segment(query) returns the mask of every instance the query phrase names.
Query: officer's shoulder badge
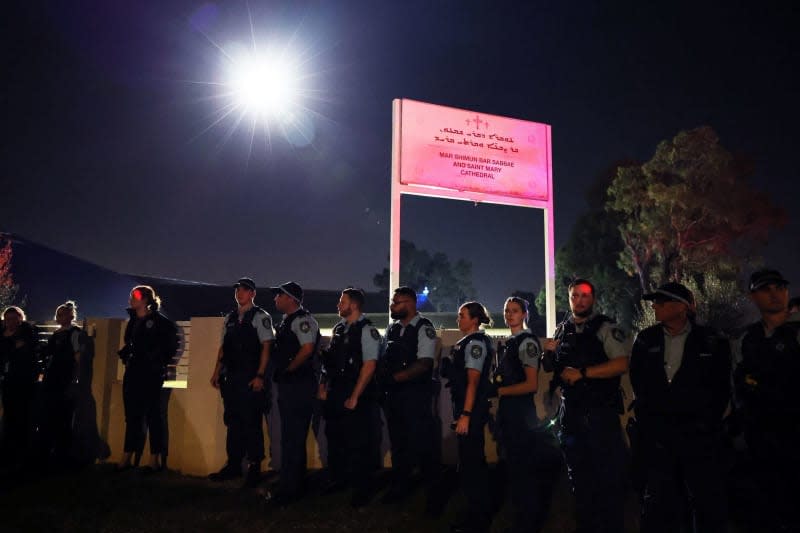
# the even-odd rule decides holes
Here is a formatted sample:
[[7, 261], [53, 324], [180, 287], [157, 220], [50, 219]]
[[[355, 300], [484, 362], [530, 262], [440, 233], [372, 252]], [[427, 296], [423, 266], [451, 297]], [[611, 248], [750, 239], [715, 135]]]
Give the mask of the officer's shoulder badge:
[[474, 359], [478, 359], [482, 356], [483, 352], [483, 348], [479, 345], [473, 345], [471, 349], [471, 355]]
[[435, 330], [432, 327], [429, 326], [425, 327], [425, 332], [426, 336], [430, 339], [434, 339], [436, 338], [436, 334]]
[[612, 336], [616, 341], [620, 342], [624, 342], [626, 337], [624, 331], [621, 329], [616, 327], [612, 327], [611, 332]]
[[532, 357], [537, 354], [535, 353], [537, 352], [536, 345], [533, 341], [526, 343], [526, 354], [528, 357]]
[[370, 333], [373, 339], [378, 340], [380, 340], [380, 334], [377, 329], [378, 328], [371, 327], [370, 329]]
[[300, 323], [299, 327], [300, 331], [304, 333], [308, 333], [310, 331], [311, 327], [310, 323], [308, 321], [304, 321]]
[[262, 320], [262, 325], [266, 328], [271, 330], [272, 324], [271, 318], [268, 316], [270, 315], [265, 315]]

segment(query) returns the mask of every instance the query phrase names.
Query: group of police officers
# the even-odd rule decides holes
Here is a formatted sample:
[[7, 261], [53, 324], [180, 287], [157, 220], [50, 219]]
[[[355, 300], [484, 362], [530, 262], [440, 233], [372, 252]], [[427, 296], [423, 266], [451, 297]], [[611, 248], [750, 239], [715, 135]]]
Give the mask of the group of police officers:
[[[552, 374], [550, 393], [561, 392], [557, 435], [575, 498], [578, 532], [624, 532], [624, 500], [629, 481], [628, 452], [619, 420], [624, 408], [620, 377], [628, 371], [634, 395], [628, 432], [641, 502], [641, 532], [727, 531], [728, 519], [725, 454], [726, 427], [741, 427], [753, 466], [759, 528], [771, 531], [797, 531], [798, 519], [791, 506], [800, 465], [794, 446], [800, 436], [800, 403], [791, 388], [800, 372], [800, 314], [789, 312], [788, 281], [776, 270], [760, 270], [751, 275], [748, 292], [762, 317], [734, 341], [695, 320], [697, 302], [689, 288], [671, 281], [642, 297], [652, 303], [657, 324], [639, 332], [632, 342], [614, 320], [593, 310], [597, 290], [589, 280], [577, 279], [568, 286], [570, 312], [550, 339], [538, 339], [527, 327], [528, 301], [513, 296], [505, 302], [504, 319], [512, 334], [497, 347], [481, 328], [491, 320], [479, 302], [467, 302], [459, 308], [458, 325], [464, 336], [435, 369], [437, 333], [432, 323], [417, 312], [416, 291], [404, 286], [393, 291], [390, 307], [391, 321], [383, 337], [364, 313], [364, 292], [351, 287], [342, 291], [337, 308], [341, 321], [334, 326], [329, 346], [321, 351], [319, 325], [303, 304], [303, 289], [292, 281], [270, 289], [282, 321], [274, 328], [270, 314], [255, 304], [256, 284], [248, 277], [234, 284], [237, 308], [226, 317], [211, 384], [220, 389], [224, 405], [227, 463], [209, 478], [219, 481], [243, 477], [246, 488], [259, 485], [265, 452], [262, 419], [269, 408], [274, 382], [280, 418], [280, 479], [269, 500], [284, 506], [303, 496], [306, 473], [306, 441], [316, 401], [322, 401], [327, 441], [327, 492], [352, 487], [352, 507], [368, 505], [374, 493], [373, 476], [381, 464], [380, 409], [385, 417], [391, 445], [392, 479], [383, 503], [402, 503], [412, 492], [412, 472], [418, 467], [427, 493], [427, 512], [436, 513], [441, 441], [433, 410], [435, 376], [446, 380], [453, 403], [453, 426], [459, 442], [459, 469], [467, 507], [452, 532], [488, 531], [493, 510], [484, 450], [484, 429], [490, 418], [490, 398], [498, 397], [495, 430], [500, 458], [507, 466], [513, 512], [513, 531], [539, 531], [546, 518], [554, 475], [555, 436], [537, 416], [533, 399], [541, 370]], [[176, 325], [158, 311], [159, 299], [149, 286], [137, 286], [131, 293], [131, 316], [120, 355], [126, 365], [124, 392], [126, 416], [125, 454], [119, 468], [128, 469], [140, 453], [149, 428], [154, 470], [165, 468], [167, 451], [165, 410], [160, 391], [166, 365], [178, 349]], [[49, 428], [51, 449], [64, 453], [68, 413], [57, 404], [69, 382], [78, 379], [79, 337], [71, 304], [58, 307], [60, 329], [51, 342], [55, 354], [51, 403], [58, 415]], [[4, 366], [4, 453], [20, 454], [14, 375], [22, 359], [16, 352], [26, 348], [18, 307], [4, 310], [1, 348]]]
[[487, 531], [492, 513], [483, 437], [492, 397], [499, 396], [496, 426], [500, 456], [508, 466], [515, 531], [538, 531], [546, 516], [552, 479], [551, 434], [536, 416], [534, 400], [540, 370], [552, 373], [551, 391], [560, 390], [558, 438], [575, 498], [578, 532], [619, 532], [624, 530], [624, 500], [629, 481], [628, 452], [619, 418], [625, 412], [620, 377], [629, 371], [634, 397], [629, 433], [641, 493], [641, 531], [727, 531], [725, 421], [739, 420], [757, 473], [755, 481], [767, 515], [758, 519], [772, 530], [791, 530], [798, 524], [788, 503], [799, 464], [791, 447], [798, 434], [798, 402], [787, 396], [800, 364], [800, 316], [788, 312], [788, 281], [775, 270], [760, 270], [750, 278], [750, 296], [763, 317], [734, 342], [695, 320], [697, 301], [686, 286], [671, 281], [642, 297], [651, 303], [658, 323], [640, 332], [633, 341], [612, 319], [594, 311], [595, 288], [589, 280], [577, 279], [568, 286], [570, 312], [550, 339], [538, 339], [526, 328], [527, 302], [516, 297], [507, 299], [503, 314], [512, 334], [498, 349], [480, 327], [489, 322], [488, 313], [475, 301], [459, 308], [459, 328], [464, 335], [438, 369], [434, 368], [437, 333], [432, 323], [417, 312], [417, 294], [407, 286], [394, 290], [390, 305], [391, 321], [383, 338], [363, 312], [364, 292], [350, 287], [342, 292], [338, 306], [341, 321], [334, 327], [330, 345], [320, 352], [321, 370], [315, 373], [313, 362], [320, 339], [318, 324], [302, 305], [303, 290], [293, 281], [272, 289], [277, 310], [285, 314], [274, 335], [270, 314], [254, 305], [255, 283], [244, 277], [235, 285], [238, 309], [227, 316], [218, 361], [211, 382], [222, 390], [228, 434], [228, 463], [210, 478], [224, 480], [245, 475], [245, 486], [258, 485], [264, 452], [261, 421], [272, 380], [277, 386], [281, 433], [280, 483], [270, 498], [285, 505], [302, 495], [306, 461], [305, 445], [315, 398], [324, 402], [329, 476], [326, 491], [351, 486], [354, 508], [370, 503], [380, 440], [376, 414], [381, 407], [388, 427], [392, 458], [392, 483], [382, 502], [402, 502], [411, 494], [413, 469], [420, 469], [430, 511], [436, 497], [440, 439], [432, 408], [434, 372], [446, 380], [453, 402], [453, 428], [459, 439], [459, 468], [468, 507], [452, 531]]

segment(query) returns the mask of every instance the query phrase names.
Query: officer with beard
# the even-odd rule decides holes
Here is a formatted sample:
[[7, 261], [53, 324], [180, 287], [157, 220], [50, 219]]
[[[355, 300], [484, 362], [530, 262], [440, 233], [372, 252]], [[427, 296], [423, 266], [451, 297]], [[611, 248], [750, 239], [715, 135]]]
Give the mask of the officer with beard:
[[417, 296], [415, 291], [408, 287], [399, 287], [394, 291], [390, 306], [390, 315], [393, 320], [388, 326], [385, 339], [385, 350], [378, 363], [377, 380], [383, 396], [382, 400], [391, 443], [392, 470], [393, 480], [389, 490], [382, 499], [382, 503], [398, 503], [405, 500], [410, 494], [412, 469], [419, 464], [426, 482], [429, 509], [435, 496], [432, 490], [435, 478], [438, 455], [432, 406], [432, 374], [437, 335], [432, 323], [417, 312]]
[[591, 282], [585, 279], [576, 279], [568, 286], [571, 315], [557, 327], [554, 338], [545, 342], [543, 348], [555, 354], [544, 369], [554, 371], [554, 383], [560, 387], [562, 399], [559, 436], [576, 502], [578, 530], [582, 532], [603, 533], [617, 533], [624, 530], [624, 495], [625, 451], [619, 416], [623, 409], [620, 386], [620, 376], [628, 370], [629, 345], [625, 334], [612, 319], [594, 311], [595, 289]]
[[798, 531], [800, 524], [795, 508], [795, 488], [800, 472], [800, 462], [796, 450], [800, 437], [800, 401], [796, 391], [797, 377], [800, 373], [800, 314], [790, 314], [788, 307], [788, 281], [776, 270], [765, 269], [753, 273], [749, 283], [750, 297], [760, 312], [762, 318], [748, 327], [743, 335], [733, 346], [737, 362], [734, 377], [737, 404], [742, 416], [746, 443], [756, 469], [755, 480], [758, 490], [754, 507], [758, 509], [759, 527], [772, 531]]
[[374, 455], [371, 422], [373, 407], [377, 399], [377, 392], [373, 378], [380, 349], [381, 335], [362, 311], [366, 297], [361, 289], [347, 288], [342, 292], [337, 307], [338, 313], [342, 320], [334, 326], [329, 348], [324, 351], [322, 359], [324, 380], [320, 383], [318, 397], [324, 401], [325, 432], [327, 440], [327, 455], [330, 478], [326, 492], [331, 492], [350, 482], [353, 489], [351, 507], [361, 507], [369, 501], [371, 459]]

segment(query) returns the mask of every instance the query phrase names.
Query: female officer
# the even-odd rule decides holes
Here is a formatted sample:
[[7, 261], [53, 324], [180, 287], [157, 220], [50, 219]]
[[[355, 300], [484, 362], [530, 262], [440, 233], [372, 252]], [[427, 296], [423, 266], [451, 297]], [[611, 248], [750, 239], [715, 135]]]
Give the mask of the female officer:
[[0, 336], [0, 368], [3, 378], [3, 447], [0, 456], [4, 462], [18, 469], [28, 459], [29, 451], [30, 414], [34, 391], [36, 343], [36, 332], [34, 327], [26, 321], [25, 313], [20, 307], [12, 306], [5, 309], [2, 316], [2, 336]]
[[85, 343], [85, 337], [82, 330], [75, 324], [77, 307], [73, 301], [68, 301], [57, 307], [55, 319], [59, 327], [48, 340], [47, 352], [49, 361], [44, 381], [45, 403], [46, 407], [43, 431], [43, 446], [45, 454], [58, 462], [68, 460], [72, 441], [71, 428], [75, 396], [73, 388], [78, 385], [80, 357]]
[[512, 533], [540, 531], [548, 511], [552, 485], [560, 467], [560, 456], [553, 435], [539, 423], [534, 400], [538, 382], [538, 362], [542, 352], [539, 341], [527, 327], [529, 303], [520, 297], [509, 297], [504, 304], [504, 319], [511, 333], [504, 347], [499, 348], [492, 366], [492, 382], [497, 388], [499, 403], [497, 418], [500, 444], [506, 451], [513, 517]]
[[150, 286], [140, 285], [133, 288], [130, 295], [129, 321], [124, 334], [125, 344], [119, 353], [126, 367], [123, 384], [123, 398], [125, 410], [126, 428], [123, 460], [118, 465], [118, 470], [126, 470], [138, 464], [144, 445], [146, 433], [150, 431], [151, 470], [162, 470], [166, 467], [167, 445], [167, 426], [165, 412], [161, 405], [161, 391], [168, 365], [177, 353], [178, 345], [177, 326], [159, 311], [160, 299]]
[[451, 532], [478, 532], [487, 531], [491, 520], [491, 501], [488, 490], [488, 470], [484, 450], [484, 430], [489, 414], [489, 370], [493, 352], [492, 341], [480, 327], [485, 324], [492, 324], [484, 305], [474, 301], [463, 304], [458, 311], [458, 328], [465, 336], [453, 346], [451, 368], [449, 372], [456, 433], [458, 437], [459, 463], [462, 487], [468, 503], [464, 522], [451, 526]]

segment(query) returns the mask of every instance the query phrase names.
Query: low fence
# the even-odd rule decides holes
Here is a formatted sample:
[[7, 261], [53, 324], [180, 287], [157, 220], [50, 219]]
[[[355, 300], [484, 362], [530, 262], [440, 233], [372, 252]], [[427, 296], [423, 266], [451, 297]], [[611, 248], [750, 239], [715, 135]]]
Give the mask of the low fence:
[[[225, 446], [226, 431], [223, 421], [223, 409], [219, 391], [210, 385], [210, 378], [215, 365], [224, 319], [220, 317], [197, 317], [185, 322], [179, 322], [182, 338], [181, 349], [174, 365], [174, 379], [165, 383], [165, 394], [169, 396], [168, 412], [169, 426], [169, 467], [190, 475], [205, 475], [220, 468], [226, 461]], [[89, 333], [94, 337], [95, 351], [92, 390], [96, 402], [98, 429], [101, 437], [110, 447], [112, 460], [119, 459], [123, 449], [125, 424], [122, 397], [122, 378], [124, 369], [117, 355], [124, 333], [125, 319], [91, 319], [86, 320]], [[434, 406], [441, 424], [442, 456], [446, 463], [455, 463], [457, 459], [457, 438], [450, 428], [452, 417], [449, 389], [442, 388]], [[324, 466], [325, 450], [324, 421], [315, 420], [306, 442], [309, 467], [318, 468]], [[276, 468], [279, 463], [280, 449], [275, 443], [280, 443], [277, 395], [273, 389], [273, 408], [264, 421], [265, 437], [272, 463]], [[457, 330], [438, 330], [439, 340], [436, 363], [462, 336]], [[536, 397], [537, 412], [543, 421], [555, 417], [558, 405], [546, 402], [548, 395], [540, 392]], [[496, 444], [487, 432], [486, 451], [489, 461], [496, 461]], [[542, 372], [539, 377], [539, 391], [547, 391], [550, 376]], [[385, 464], [389, 465], [388, 440], [384, 423], [383, 455]], [[625, 389], [630, 394], [629, 382], [623, 379]], [[146, 447], [144, 461], [148, 460]]]

